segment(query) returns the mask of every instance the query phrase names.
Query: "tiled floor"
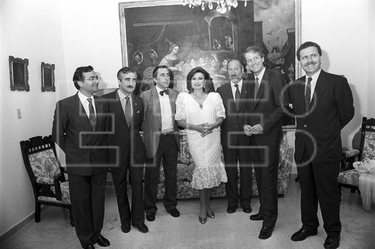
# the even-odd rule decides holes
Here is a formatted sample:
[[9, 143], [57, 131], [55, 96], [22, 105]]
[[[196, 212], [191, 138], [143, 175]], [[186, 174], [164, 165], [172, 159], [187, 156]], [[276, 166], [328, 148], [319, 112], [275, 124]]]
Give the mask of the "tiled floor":
[[[293, 175], [287, 195], [283, 198], [279, 198], [279, 217], [275, 229], [271, 238], [267, 240], [259, 240], [258, 236], [261, 226], [261, 222], [249, 221], [249, 214], [244, 214], [240, 208], [233, 214], [226, 214], [226, 200], [222, 198], [212, 199], [212, 206], [216, 216], [215, 220], [209, 219], [205, 225], [201, 225], [198, 221], [199, 199], [185, 200], [179, 200], [178, 207], [182, 215], [178, 218], [172, 218], [164, 209], [161, 203], [157, 203], [159, 208], [155, 222], [145, 222], [150, 231], [146, 234], [142, 234], [136, 229], [132, 228], [131, 232], [127, 234], [121, 232], [113, 186], [107, 185], [106, 204], [106, 213], [102, 234], [111, 241], [111, 248], [150, 248], [154, 249], [179, 248], [208, 248], [212, 249], [229, 248], [275, 248], [279, 249], [300, 248], [306, 249], [322, 248], [326, 235], [322, 227], [322, 221], [317, 236], [311, 237], [301, 242], [292, 242], [289, 237], [300, 228], [299, 191], [298, 183], [294, 182]], [[68, 213], [60, 208], [51, 207], [44, 212], [40, 223], [31, 222], [0, 245], [1, 249], [62, 249], [81, 248], [75, 233], [74, 228], [69, 225]], [[375, 249], [375, 211], [367, 212], [363, 210], [359, 193], [350, 193], [349, 189], [342, 189], [341, 217], [343, 226], [341, 236], [341, 248], [354, 249]], [[253, 214], [258, 211], [259, 204], [258, 199], [254, 198], [252, 204]], [[95, 248], [100, 248], [97, 244]]]

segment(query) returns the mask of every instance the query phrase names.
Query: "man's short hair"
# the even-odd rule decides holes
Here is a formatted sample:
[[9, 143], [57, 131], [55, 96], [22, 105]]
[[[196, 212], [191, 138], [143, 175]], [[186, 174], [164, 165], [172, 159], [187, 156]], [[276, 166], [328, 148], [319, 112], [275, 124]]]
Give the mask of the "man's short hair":
[[135, 73], [137, 76], [137, 72], [132, 68], [128, 67], [124, 67], [120, 69], [117, 74], [117, 79], [120, 80], [121, 80], [121, 74], [124, 74], [125, 75], [129, 73]]
[[158, 70], [162, 68], [170, 69], [165, 65], [158, 65], [160, 66], [156, 66], [153, 71], [152, 74], [153, 78], [156, 78], [157, 76]]
[[80, 88], [78, 81], [82, 81], [84, 80], [84, 76], [83, 73], [85, 73], [93, 71], [94, 69], [91, 65], [87, 66], [78, 67], [74, 73], [73, 78], [74, 85], [78, 91]]
[[309, 47], [316, 47], [320, 56], [322, 56], [322, 51], [320, 47], [317, 43], [309, 41], [308, 41], [304, 43], [300, 45], [300, 46], [297, 50], [297, 58], [299, 62], [300, 60], [300, 51]]

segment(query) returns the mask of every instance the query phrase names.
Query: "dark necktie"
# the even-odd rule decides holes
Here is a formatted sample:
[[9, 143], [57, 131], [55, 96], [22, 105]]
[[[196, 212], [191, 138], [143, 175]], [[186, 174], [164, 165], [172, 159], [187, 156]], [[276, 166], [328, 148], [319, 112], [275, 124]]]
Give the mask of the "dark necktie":
[[91, 98], [87, 98], [87, 99], [89, 103], [89, 118], [92, 128], [95, 129], [96, 125], [96, 121], [95, 112], [92, 104], [92, 100]]
[[240, 92], [238, 86], [239, 88], [238, 84], [234, 84], [235, 88], [236, 86], [235, 97], [235, 102], [237, 110], [239, 110], [240, 96]]
[[165, 92], [166, 95], [170, 94], [169, 93], [169, 89], [168, 88], [159, 92], [161, 96], [163, 96]]
[[257, 76], [255, 79], [254, 97], [256, 100], [258, 89], [259, 91], [259, 80]]
[[311, 83], [312, 79], [313, 78], [309, 77], [306, 85], [305, 94], [305, 102], [306, 112], [308, 112], [310, 106], [311, 90]]
[[131, 123], [131, 105], [129, 97], [125, 97], [126, 101], [125, 102], [125, 106], [124, 110], [126, 121], [129, 127]]

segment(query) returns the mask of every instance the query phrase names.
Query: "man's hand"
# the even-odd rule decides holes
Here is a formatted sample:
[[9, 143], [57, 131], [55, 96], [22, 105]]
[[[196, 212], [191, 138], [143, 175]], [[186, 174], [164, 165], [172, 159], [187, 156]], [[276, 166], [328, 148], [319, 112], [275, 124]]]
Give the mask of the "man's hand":
[[259, 124], [257, 124], [253, 126], [248, 125], [244, 125], [244, 131], [247, 136], [255, 135], [260, 134], [264, 133], [263, 132], [263, 127]]

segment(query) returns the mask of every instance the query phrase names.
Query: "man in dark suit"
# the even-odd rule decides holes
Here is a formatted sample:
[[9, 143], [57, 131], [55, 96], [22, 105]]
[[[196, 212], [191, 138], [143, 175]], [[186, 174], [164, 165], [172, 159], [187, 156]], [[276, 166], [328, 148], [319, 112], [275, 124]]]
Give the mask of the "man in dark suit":
[[253, 96], [253, 101], [248, 102], [247, 109], [249, 114], [246, 118], [244, 129], [245, 133], [250, 137], [250, 145], [253, 147], [250, 149], [251, 159], [254, 165], [256, 179], [259, 195], [260, 207], [258, 213], [250, 216], [250, 220], [263, 220], [263, 224], [259, 236], [260, 239], [268, 239], [272, 234], [277, 219], [278, 211], [277, 188], [280, 142], [282, 138], [282, 119], [285, 114], [282, 104], [287, 102], [286, 96], [282, 96], [282, 91], [286, 84], [282, 75], [277, 71], [265, 68], [264, 63], [264, 54], [258, 46], [253, 46], [246, 49], [244, 55], [247, 65], [250, 70], [249, 77], [252, 83], [251, 95]]
[[153, 79], [156, 84], [151, 89], [141, 93], [144, 105], [145, 113], [143, 129], [143, 137], [148, 159], [145, 170], [145, 205], [146, 219], [154, 222], [157, 209], [156, 204], [157, 188], [159, 177], [161, 159], [162, 159], [165, 177], [165, 192], [163, 202], [165, 209], [174, 217], [179, 217], [181, 213], [176, 209], [177, 203], [177, 160], [180, 143], [179, 130], [174, 118], [176, 111], [176, 99], [179, 91], [168, 88], [170, 84], [171, 72], [167, 66], [157, 66], [153, 71]]
[[[119, 70], [117, 74], [119, 85], [119, 89], [103, 96], [108, 100], [109, 112], [111, 114], [111, 121], [109, 129], [111, 132], [108, 136], [107, 141], [109, 146], [116, 146], [116, 149], [109, 149], [109, 161], [111, 165], [111, 169], [112, 177], [116, 193], [121, 225], [121, 229], [124, 233], [128, 233], [131, 228], [130, 223], [143, 233], [148, 233], [148, 228], [144, 223], [145, 217], [144, 213], [143, 190], [143, 164], [146, 160], [146, 151], [139, 130], [142, 128], [144, 112], [142, 99], [133, 93], [136, 87], [137, 79], [137, 75], [136, 71], [128, 67], [124, 67]], [[129, 170], [129, 180], [132, 190], [132, 194], [131, 209], [129, 204], [127, 192], [127, 174]]]
[[64, 99], [57, 102], [54, 116], [52, 134], [53, 139], [65, 153], [69, 183], [72, 210], [76, 233], [83, 248], [94, 248], [94, 244], [97, 243], [101, 246], [109, 246], [110, 242], [100, 234], [103, 226], [105, 194], [106, 178], [108, 167], [108, 155], [106, 139], [106, 129], [108, 121], [108, 116], [104, 113], [108, 113], [108, 108], [102, 99], [93, 95], [98, 90], [99, 78], [91, 66], [77, 68], [73, 77], [74, 85], [78, 89], [78, 93], [70, 97]]
[[297, 125], [295, 145], [295, 157], [301, 190], [301, 204], [302, 228], [290, 237], [294, 241], [301, 241], [310, 236], [317, 235], [317, 229], [319, 225], [317, 213], [319, 202], [325, 229], [327, 236], [324, 244], [325, 248], [339, 248], [341, 227], [340, 216], [340, 193], [337, 179], [342, 158], [341, 129], [354, 117], [353, 97], [347, 79], [343, 77], [325, 72], [321, 68], [322, 51], [319, 45], [313, 42], [305, 42], [297, 49], [297, 57], [306, 75], [291, 84], [291, 101], [294, 113], [297, 119]]
[[[250, 100], [250, 85], [247, 81], [243, 80], [244, 72], [244, 68], [239, 60], [231, 60], [228, 64], [228, 71], [230, 82], [218, 88], [217, 91], [221, 96], [226, 112], [226, 118], [221, 126], [221, 142], [223, 150], [225, 166], [228, 180], [226, 184], [226, 195], [228, 202], [227, 213], [235, 213], [239, 201], [244, 213], [251, 213], [252, 175], [252, 170], [247, 145], [248, 147], [250, 138], [244, 134], [243, 126], [245, 107], [246, 101]], [[240, 192], [238, 196], [237, 175], [238, 177], [237, 162], [239, 163], [240, 179]]]

